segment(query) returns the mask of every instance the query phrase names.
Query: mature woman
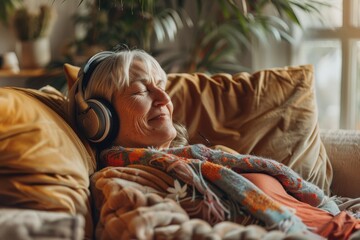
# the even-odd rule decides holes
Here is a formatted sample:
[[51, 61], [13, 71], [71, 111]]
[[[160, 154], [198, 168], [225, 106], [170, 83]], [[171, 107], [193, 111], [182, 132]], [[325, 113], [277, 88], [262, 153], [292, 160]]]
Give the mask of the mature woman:
[[[182, 126], [172, 123], [173, 105], [165, 90], [167, 77], [159, 63], [151, 56], [142, 50], [124, 50], [116, 52], [102, 52], [95, 55], [89, 60], [80, 73], [75, 95], [76, 109], [76, 122], [82, 133], [98, 150], [98, 162], [101, 167], [123, 168], [136, 165], [144, 171], [155, 171], [159, 176], [166, 172], [173, 180], [175, 190], [167, 194], [155, 187], [142, 188], [143, 192], [151, 190], [152, 205], [166, 202], [169, 210], [166, 217], [153, 216], [147, 224], [153, 229], [164, 229], [169, 226], [177, 225], [179, 227], [166, 229], [169, 239], [184, 233], [184, 223], [188, 220], [187, 216], [204, 220], [211, 226], [227, 221], [243, 224], [255, 223], [270, 229], [276, 229], [289, 234], [300, 234], [305, 238], [315, 239], [320, 236], [332, 238], [336, 236], [349, 237], [351, 233], [360, 228], [360, 221], [344, 212], [340, 212], [335, 203], [331, 200], [317, 187], [305, 181], [289, 168], [272, 160], [211, 149], [201, 145], [187, 145], [186, 132]], [[125, 226], [124, 219], [118, 221], [104, 216], [111, 210], [123, 213], [132, 211], [141, 205], [125, 203], [120, 195], [126, 192], [129, 201], [139, 194], [137, 190], [128, 194], [131, 188], [122, 188], [119, 196], [123, 201], [116, 204], [126, 206], [125, 210], [114, 210], [115, 199], [102, 202], [100, 221], [108, 237], [116, 232], [127, 231], [127, 237], [143, 238], [141, 233], [128, 226], [126, 231], [118, 226]], [[135, 213], [146, 216], [147, 212], [143, 208]], [[109, 192], [113, 184], [108, 184], [105, 191]], [[342, 221], [341, 227], [335, 230], [335, 225]], [[162, 230], [151, 231], [153, 237]], [[163, 207], [149, 209], [163, 211]], [[119, 176], [123, 177], [126, 171], [122, 171]]]

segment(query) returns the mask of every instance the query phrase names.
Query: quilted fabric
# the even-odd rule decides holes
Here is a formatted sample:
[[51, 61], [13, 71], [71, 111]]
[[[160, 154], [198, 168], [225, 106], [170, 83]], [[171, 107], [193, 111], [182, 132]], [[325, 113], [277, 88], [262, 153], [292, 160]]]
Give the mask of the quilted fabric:
[[[280, 231], [274, 230], [268, 231], [263, 227], [255, 225], [244, 226], [233, 222], [225, 221], [212, 226], [205, 221], [198, 218], [194, 219], [189, 218], [184, 211], [176, 202], [169, 198], [165, 198], [168, 187], [172, 185], [174, 181], [169, 175], [154, 168], [137, 165], [133, 165], [130, 167], [115, 167], [105, 168], [95, 173], [91, 178], [92, 193], [94, 197], [95, 207], [99, 214], [99, 220], [96, 230], [96, 239], [212, 239], [289, 239], [314, 239], [314, 236], [307, 236], [303, 234], [286, 234]], [[196, 201], [190, 199], [188, 206], [193, 208]]]
[[62, 112], [61, 104], [66, 100], [59, 94], [42, 92], [37, 90], [9, 88], [0, 88], [0, 95], [0, 207], [9, 207], [64, 212], [83, 215], [86, 220], [87, 231], [86, 235], [90, 237], [92, 233], [92, 221], [90, 207], [89, 174], [94, 171], [95, 165], [83, 144], [67, 123], [61, 116], [66, 116]]
[[0, 223], [2, 223], [0, 230], [0, 239], [22, 240], [26, 239], [37, 240], [45, 240], [43, 239], [52, 240], [84, 240], [84, 218], [80, 215], [74, 215], [62, 212], [57, 212], [43, 211], [27, 209], [5, 208], [0, 208]]
[[321, 141], [317, 118], [317, 109], [313, 85], [314, 79], [312, 65], [299, 66], [267, 69], [252, 73], [243, 72], [234, 75], [224, 74], [209, 75], [201, 73], [188, 74], [184, 73], [169, 74], [167, 90], [174, 104], [174, 119], [186, 126], [189, 131], [190, 140], [191, 144], [200, 143], [211, 145], [224, 145], [243, 154], [251, 154], [276, 160], [289, 166], [301, 175], [305, 179], [314, 183], [328, 193], [333, 176], [332, 168], [324, 147]]

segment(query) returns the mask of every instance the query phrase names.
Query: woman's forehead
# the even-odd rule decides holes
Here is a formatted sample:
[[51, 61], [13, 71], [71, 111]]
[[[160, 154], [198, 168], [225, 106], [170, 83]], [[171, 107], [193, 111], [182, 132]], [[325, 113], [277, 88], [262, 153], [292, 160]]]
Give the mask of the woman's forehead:
[[164, 79], [163, 71], [162, 70], [152, 66], [155, 66], [151, 64], [146, 65], [140, 60], [134, 60], [130, 68], [130, 83], [134, 82], [135, 81], [149, 82], [153, 82], [157, 83], [161, 81], [166, 81], [166, 79]]

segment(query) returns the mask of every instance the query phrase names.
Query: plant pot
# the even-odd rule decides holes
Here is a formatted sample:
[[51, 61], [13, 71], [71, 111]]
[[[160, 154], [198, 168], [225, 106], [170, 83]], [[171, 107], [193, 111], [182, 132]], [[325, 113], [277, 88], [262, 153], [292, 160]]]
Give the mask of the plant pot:
[[51, 59], [51, 51], [49, 38], [45, 37], [46, 38], [39, 38], [34, 40], [28, 41], [17, 41], [15, 49], [16, 49], [16, 53], [18, 57], [21, 70], [22, 69], [28, 69], [41, 68], [45, 67], [50, 63]]

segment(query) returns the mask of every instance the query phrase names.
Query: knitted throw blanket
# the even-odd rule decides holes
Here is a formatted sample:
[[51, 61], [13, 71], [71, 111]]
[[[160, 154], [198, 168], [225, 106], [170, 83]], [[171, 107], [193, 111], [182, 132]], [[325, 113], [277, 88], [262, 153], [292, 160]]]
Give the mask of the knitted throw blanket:
[[[213, 150], [200, 144], [190, 146], [160, 150], [149, 148], [126, 148], [118, 146], [103, 150], [100, 155], [100, 161], [105, 166], [113, 166], [122, 167], [135, 164], [150, 166], [161, 170], [171, 175], [176, 179], [190, 186], [201, 195], [208, 210], [208, 216], [207, 221], [212, 224], [229, 219], [232, 214], [239, 214], [229, 210], [229, 201], [236, 204], [241, 212], [252, 215], [270, 229], [278, 229], [287, 233], [308, 232], [307, 228], [297, 216], [288, 208], [274, 201], [252, 183], [238, 173], [264, 173], [274, 177], [280, 182], [287, 192], [299, 200], [324, 209], [335, 215], [340, 212], [335, 203], [326, 196], [322, 190], [313, 184], [304, 180], [296, 173], [288, 167], [273, 160], [249, 155], [231, 154], [217, 150]], [[222, 193], [218, 194], [220, 189]]]

